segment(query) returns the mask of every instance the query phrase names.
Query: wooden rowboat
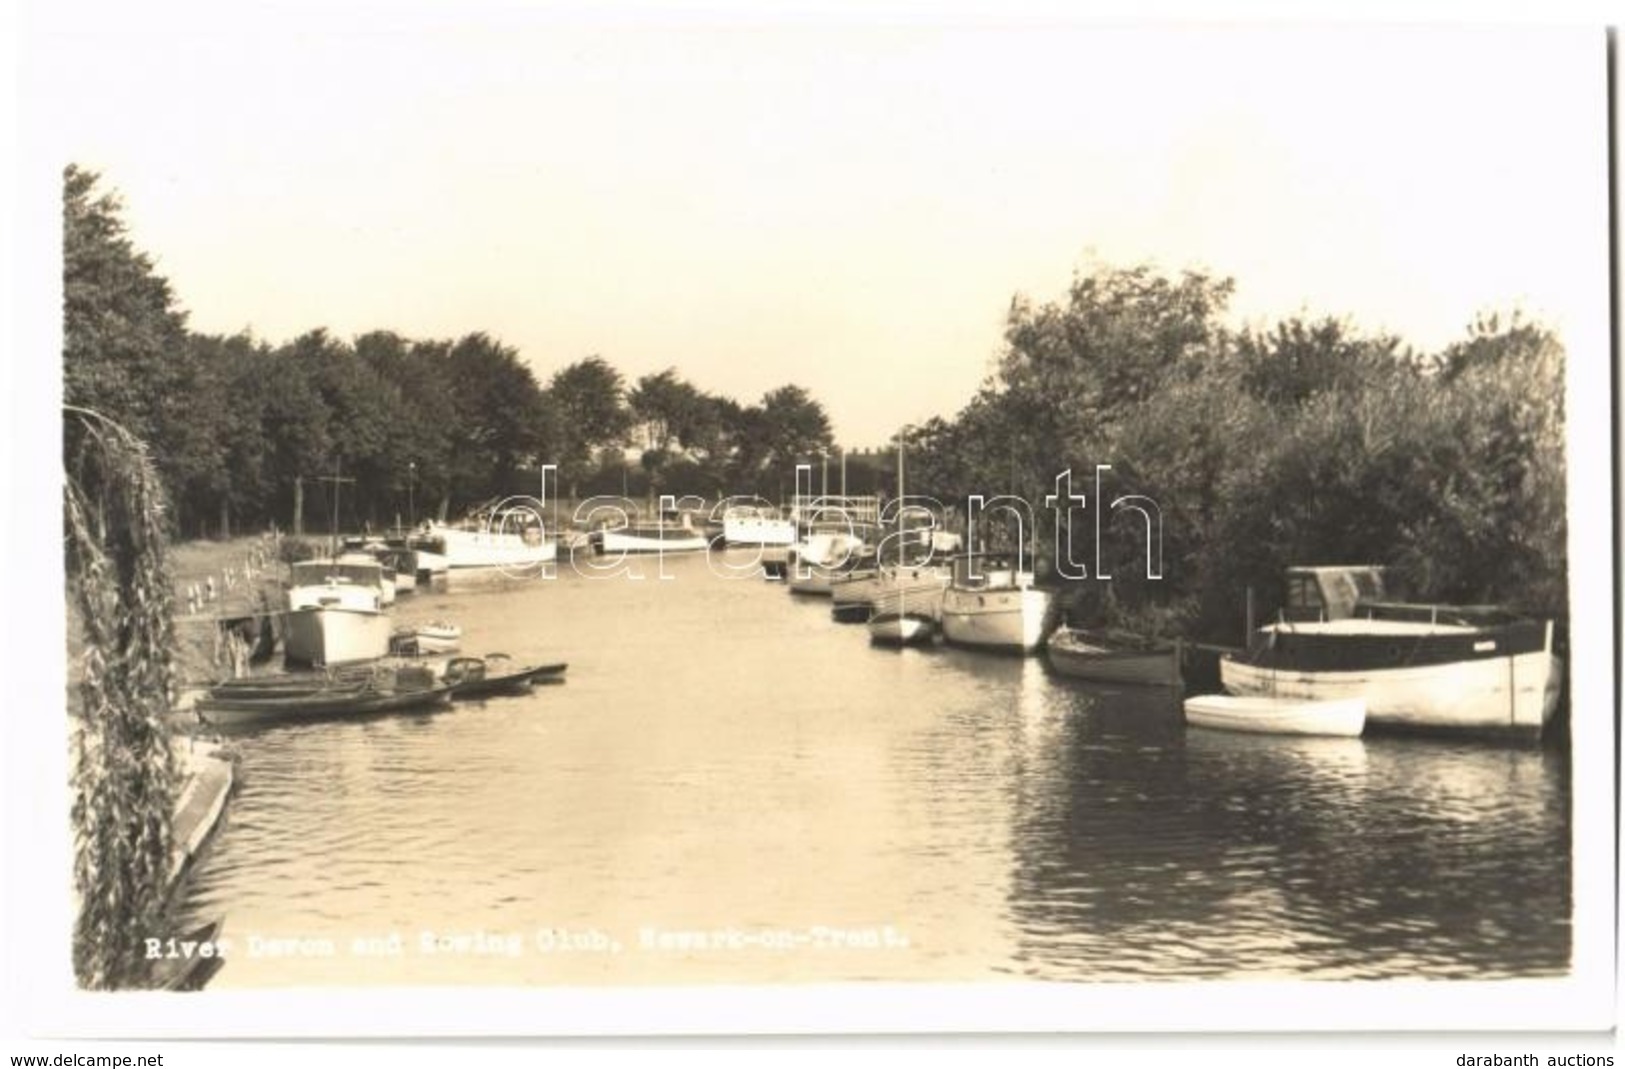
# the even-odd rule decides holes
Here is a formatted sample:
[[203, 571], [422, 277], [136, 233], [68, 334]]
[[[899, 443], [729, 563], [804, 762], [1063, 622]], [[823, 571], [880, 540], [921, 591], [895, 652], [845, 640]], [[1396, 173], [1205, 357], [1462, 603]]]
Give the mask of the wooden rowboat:
[[450, 687], [442, 683], [419, 688], [395, 689], [369, 685], [358, 688], [345, 686], [267, 696], [239, 696], [218, 690], [198, 700], [195, 710], [203, 721], [216, 727], [240, 727], [275, 722], [370, 715], [429, 708], [446, 703], [451, 695]]
[[1089, 631], [1063, 626], [1050, 636], [1045, 645], [1049, 663], [1058, 673], [1080, 679], [1102, 683], [1157, 686], [1181, 686], [1180, 653], [1176, 645], [1117, 632]]
[[193, 992], [202, 990], [208, 982], [224, 965], [225, 959], [219, 948], [219, 937], [224, 920], [215, 919], [193, 929], [171, 941], [176, 949], [176, 957], [159, 957], [152, 962], [148, 983], [153, 989], [176, 992]]
[[928, 615], [917, 613], [888, 612], [870, 617], [868, 626], [871, 642], [878, 645], [895, 645], [928, 644], [932, 642], [937, 630], [937, 622]]
[[1366, 704], [1363, 697], [1324, 701], [1258, 696], [1204, 695], [1187, 699], [1184, 708], [1187, 723], [1194, 726], [1229, 731], [1355, 737], [1363, 732], [1366, 716]]
[[390, 652], [403, 656], [416, 656], [457, 652], [463, 632], [459, 626], [439, 621], [435, 621], [414, 627], [397, 629], [391, 637]]

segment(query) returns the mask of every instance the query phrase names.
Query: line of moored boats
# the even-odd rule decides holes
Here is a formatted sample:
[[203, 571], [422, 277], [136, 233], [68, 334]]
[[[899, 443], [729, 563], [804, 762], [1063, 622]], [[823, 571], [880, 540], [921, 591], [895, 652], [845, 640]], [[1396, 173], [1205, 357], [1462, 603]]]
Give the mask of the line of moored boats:
[[[1387, 569], [1374, 565], [1291, 567], [1286, 572], [1287, 603], [1274, 621], [1252, 630], [1246, 649], [1223, 651], [1218, 671], [1225, 694], [1200, 694], [1184, 700], [1184, 712], [1189, 723], [1217, 729], [1319, 735], [1360, 735], [1368, 723], [1379, 727], [1540, 737], [1558, 708], [1564, 667], [1554, 650], [1554, 624], [1491, 607], [1413, 603], [1389, 597]], [[1188, 651], [1182, 642], [1098, 629], [1054, 626], [1054, 594], [1038, 586], [1018, 555], [975, 553], [926, 554], [922, 544], [908, 564], [906, 547], [891, 564], [879, 561], [872, 542], [853, 524], [833, 524], [807, 531], [794, 545], [771, 550], [764, 571], [785, 581], [793, 594], [830, 596], [835, 620], [866, 621], [874, 643], [901, 645], [936, 642], [1026, 655], [1042, 653], [1057, 674], [1115, 686], [1183, 686]]]

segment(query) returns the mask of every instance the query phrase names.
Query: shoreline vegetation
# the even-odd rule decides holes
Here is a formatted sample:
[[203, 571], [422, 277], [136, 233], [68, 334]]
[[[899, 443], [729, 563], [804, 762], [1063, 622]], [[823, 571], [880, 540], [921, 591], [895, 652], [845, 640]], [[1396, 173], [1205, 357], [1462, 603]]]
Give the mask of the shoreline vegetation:
[[[751, 495], [788, 502], [799, 462], [827, 471], [836, 446], [823, 404], [793, 383], [748, 403], [702, 391], [671, 369], [627, 383], [607, 359], [592, 354], [537, 378], [547, 356], [521, 353], [484, 333], [424, 341], [381, 329], [344, 341], [319, 326], [286, 343], [193, 333], [169, 284], [127, 237], [120, 200], [90, 171], [64, 170], [64, 461], [67, 479], [70, 712], [78, 723], [74, 813], [80, 914], [73, 960], [85, 987], [140, 986], [140, 971], [117, 932], [141, 929], [167, 861], [176, 776], [165, 713], [177, 674], [194, 672], [210, 645], [174, 624], [188, 586], [237, 566], [257, 542], [241, 532], [280, 528], [316, 541], [327, 529], [380, 531], [510, 495], [540, 495], [543, 464], [556, 464], [562, 496]], [[1256, 590], [1265, 609], [1280, 602], [1281, 573], [1288, 564], [1389, 564], [1416, 599], [1502, 605], [1565, 622], [1567, 611], [1564, 349], [1552, 331], [1515, 313], [1482, 315], [1455, 344], [1427, 353], [1339, 318], [1296, 316], [1261, 329], [1225, 325], [1235, 281], [1201, 272], [1096, 264], [1076, 274], [1064, 299], [1040, 304], [1016, 295], [989, 375], [960, 412], [899, 429], [891, 450], [845, 455], [850, 492], [894, 495], [896, 447], [906, 452], [908, 492], [951, 503], [1003, 493], [1042, 503], [1069, 469], [1092, 499], [1054, 525], [1043, 511], [1032, 535], [1038, 581], [1063, 587], [1068, 617], [1144, 634], [1235, 644], [1243, 639], [1241, 606]], [[1146, 579], [1145, 517], [1100, 509], [1126, 496], [1156, 502], [1162, 523], [1161, 579]], [[1088, 578], [1057, 582], [1055, 556], [1058, 543], [1096, 547]], [[978, 539], [997, 550], [1002, 531], [993, 526]], [[1090, 474], [1108, 464], [1097, 502]]]
[[[1441, 351], [1419, 352], [1394, 335], [1365, 333], [1346, 320], [1302, 314], [1267, 327], [1231, 329], [1225, 319], [1236, 281], [1201, 272], [1097, 265], [1076, 274], [1065, 297], [1045, 304], [1015, 295], [989, 375], [960, 412], [901, 428], [888, 449], [846, 453], [849, 492], [894, 494], [897, 443], [907, 454], [907, 491], [955, 506], [975, 494], [1043, 502], [1068, 468], [1091, 501], [1066, 515], [1061, 537], [1077, 548], [1100, 545], [1088, 579], [1057, 581], [1057, 529], [1043, 509], [1031, 537], [1040, 581], [1064, 586], [1071, 616], [1151, 633], [1238, 644], [1247, 589], [1264, 609], [1280, 602], [1282, 570], [1291, 564], [1387, 564], [1416, 599], [1496, 604], [1562, 620], [1567, 608], [1563, 346], [1551, 331], [1517, 313], [1484, 315]], [[219, 538], [276, 527], [294, 534], [331, 530], [334, 478], [340, 479], [338, 528], [381, 531], [511, 495], [541, 496], [544, 463], [558, 468], [549, 497], [755, 495], [784, 504], [794, 494], [796, 464], [811, 464], [815, 487], [834, 486], [836, 448], [823, 404], [793, 383], [748, 404], [703, 392], [671, 369], [628, 383], [604, 357], [589, 355], [539, 378], [540, 363], [480, 332], [455, 340], [413, 340], [383, 329], [344, 342], [318, 327], [287, 343], [190, 333], [169, 284], [125, 237], [118, 196], [98, 192], [99, 176], [71, 166], [65, 171], [65, 399], [114, 417], [151, 444], [170, 507], [166, 527], [177, 539]], [[1161, 510], [1161, 579], [1146, 579], [1145, 518], [1108, 505], [1128, 495], [1150, 500]], [[992, 524], [978, 539], [995, 550], [1008, 532]], [[1097, 503], [1093, 472], [1108, 464]]]

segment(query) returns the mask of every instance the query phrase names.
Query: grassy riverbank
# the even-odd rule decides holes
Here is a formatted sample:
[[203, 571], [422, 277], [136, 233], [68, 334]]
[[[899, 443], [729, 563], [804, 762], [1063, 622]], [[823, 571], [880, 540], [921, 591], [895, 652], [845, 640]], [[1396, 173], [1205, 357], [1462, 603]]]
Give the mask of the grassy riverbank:
[[[181, 685], [216, 679], [230, 672], [229, 654], [219, 627], [221, 617], [250, 612], [260, 589], [279, 584], [285, 567], [276, 562], [265, 535], [227, 540], [198, 540], [172, 544], [165, 560], [174, 600], [175, 676]], [[80, 608], [70, 588], [66, 598], [67, 711], [76, 716], [80, 708], [79, 686], [84, 645]]]
[[266, 535], [218, 541], [198, 540], [175, 544], [169, 553], [168, 568], [175, 599], [176, 676], [184, 684], [216, 679], [232, 673], [232, 651], [220, 623], [224, 620], [248, 618], [278, 603], [286, 568], [278, 559], [276, 543]]

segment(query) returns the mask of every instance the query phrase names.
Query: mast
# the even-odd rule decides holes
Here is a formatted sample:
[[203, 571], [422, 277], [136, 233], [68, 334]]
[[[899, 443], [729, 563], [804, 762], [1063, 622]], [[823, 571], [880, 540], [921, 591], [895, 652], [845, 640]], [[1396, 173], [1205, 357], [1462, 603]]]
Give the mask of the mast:
[[904, 507], [905, 493], [904, 478], [905, 464], [904, 455], [906, 426], [897, 433], [897, 483], [896, 494], [898, 502], [898, 515], [899, 547], [898, 563], [900, 567], [904, 562], [905, 553], [904, 534], [905, 529], [904, 518]]
[[339, 522], [339, 503], [340, 485], [344, 483], [354, 483], [354, 477], [342, 477], [340, 473], [342, 469], [342, 458], [335, 458], [335, 475], [319, 477], [321, 481], [331, 482], [333, 486], [333, 509], [330, 527], [330, 557], [336, 557], [338, 544], [337, 539], [337, 530]]

